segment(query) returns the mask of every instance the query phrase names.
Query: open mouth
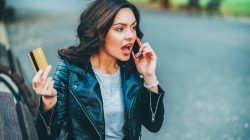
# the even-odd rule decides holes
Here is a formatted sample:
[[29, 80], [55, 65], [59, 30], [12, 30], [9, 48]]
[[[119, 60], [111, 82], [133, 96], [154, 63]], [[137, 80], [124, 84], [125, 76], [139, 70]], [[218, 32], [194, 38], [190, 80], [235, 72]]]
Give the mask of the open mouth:
[[123, 53], [123, 54], [128, 55], [130, 55], [131, 51], [131, 48], [132, 46], [128, 44], [124, 46], [121, 48], [121, 49]]

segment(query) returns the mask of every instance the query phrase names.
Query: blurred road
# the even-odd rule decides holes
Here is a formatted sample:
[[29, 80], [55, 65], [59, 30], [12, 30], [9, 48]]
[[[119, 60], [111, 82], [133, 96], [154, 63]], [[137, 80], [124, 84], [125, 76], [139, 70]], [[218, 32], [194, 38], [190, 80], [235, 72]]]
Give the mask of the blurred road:
[[[244, 140], [250, 140], [250, 52], [250, 19], [239, 19], [193, 15], [181, 13], [175, 13], [163, 11], [141, 9], [142, 19], [142, 29], [145, 35], [143, 42], [149, 42], [156, 52], [158, 56], [158, 63], [157, 72], [160, 83], [166, 90], [165, 103], [166, 115], [164, 124], [160, 132], [155, 134], [150, 133], [144, 129], [142, 139], [145, 140]], [[54, 2], [47, 1], [44, 5], [40, 3], [38, 7], [34, 6], [34, 2], [29, 5], [37, 8], [32, 8], [26, 5], [25, 1], [21, 3], [10, 1], [10, 3], [19, 9], [19, 19], [16, 23], [8, 24], [7, 28], [10, 38], [10, 45], [21, 61], [30, 81], [35, 74], [28, 58], [27, 53], [31, 50], [42, 45], [49, 63], [54, 67], [52, 76], [58, 63], [57, 48], [64, 48], [77, 43], [76, 34], [76, 29], [78, 22], [78, 17], [87, 1], [73, 0], [72, 5], [68, 4], [62, 8]], [[57, 3], [66, 2], [66, 0], [63, 0]], [[50, 7], [48, 10], [44, 7]]]

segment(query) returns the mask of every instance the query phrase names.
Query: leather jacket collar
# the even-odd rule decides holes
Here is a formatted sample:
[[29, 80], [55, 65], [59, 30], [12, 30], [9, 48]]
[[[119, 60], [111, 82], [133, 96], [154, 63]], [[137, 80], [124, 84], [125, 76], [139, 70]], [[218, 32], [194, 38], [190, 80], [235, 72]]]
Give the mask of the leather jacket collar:
[[[68, 64], [69, 68], [69, 70], [73, 71], [81, 75], [83, 75], [86, 73], [84, 72], [89, 72], [91, 68], [90, 57], [91, 56], [88, 56], [84, 58], [81, 62], [82, 63], [72, 63]], [[132, 57], [128, 60], [130, 61], [124, 62], [118, 60], [118, 65], [124, 69], [126, 70], [124, 71], [131, 71], [129, 72], [135, 71], [139, 74], [137, 71], [133, 60], [132, 60], [133, 58]]]

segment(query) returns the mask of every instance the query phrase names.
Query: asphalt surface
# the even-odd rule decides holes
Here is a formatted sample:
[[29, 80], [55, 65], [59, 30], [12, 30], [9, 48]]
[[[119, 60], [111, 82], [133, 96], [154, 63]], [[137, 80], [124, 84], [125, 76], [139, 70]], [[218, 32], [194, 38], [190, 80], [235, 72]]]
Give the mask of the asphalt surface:
[[[143, 140], [246, 140], [250, 140], [250, 52], [250, 20], [246, 18], [229, 18], [214, 16], [198, 15], [194, 15], [183, 13], [176, 13], [158, 10], [141, 9], [142, 21], [141, 27], [145, 35], [142, 42], [149, 42], [155, 51], [158, 57], [157, 74], [161, 86], [166, 90], [165, 101], [165, 120], [160, 132], [155, 134], [143, 129]], [[78, 18], [86, 2], [83, 2], [75, 0], [72, 5], [65, 3], [63, 8], [58, 8], [58, 4], [48, 2], [44, 5], [40, 4], [36, 7], [34, 3], [28, 4], [24, 2], [12, 2], [15, 0], [10, 0], [10, 4], [18, 8], [18, 22], [6, 25], [11, 47], [20, 60], [30, 82], [35, 74], [28, 57], [27, 53], [31, 50], [40, 46], [44, 48], [45, 54], [49, 62], [53, 67], [52, 76], [58, 63], [57, 49], [66, 47], [77, 44], [76, 33], [76, 29], [78, 22]]]

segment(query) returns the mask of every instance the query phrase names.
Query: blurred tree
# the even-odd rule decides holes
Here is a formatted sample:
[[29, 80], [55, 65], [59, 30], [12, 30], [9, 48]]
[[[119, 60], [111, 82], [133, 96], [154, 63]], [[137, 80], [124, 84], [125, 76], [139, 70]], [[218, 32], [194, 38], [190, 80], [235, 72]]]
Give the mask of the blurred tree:
[[199, 3], [199, 0], [189, 0], [187, 6], [188, 9], [197, 11], [201, 10], [201, 7]]
[[206, 6], [206, 10], [212, 12], [219, 12], [220, 5], [222, 0], [210, 0], [208, 4]]
[[168, 7], [169, 9], [170, 3], [169, 5], [169, 0], [161, 0], [162, 6], [162, 7], [167, 9]]

